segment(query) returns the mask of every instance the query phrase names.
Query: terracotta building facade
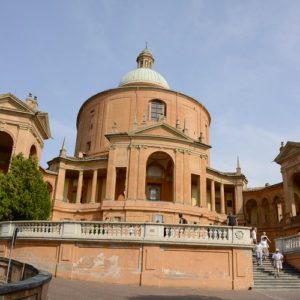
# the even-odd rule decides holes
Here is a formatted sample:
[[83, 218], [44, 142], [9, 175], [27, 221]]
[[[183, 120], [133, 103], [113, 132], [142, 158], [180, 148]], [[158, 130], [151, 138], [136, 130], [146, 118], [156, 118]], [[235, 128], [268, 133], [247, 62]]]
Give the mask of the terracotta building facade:
[[81, 107], [77, 119], [77, 134], [75, 156], [68, 156], [64, 144], [58, 156], [49, 162], [48, 178], [53, 186], [53, 220], [97, 220], [178, 223], [178, 213], [183, 213], [189, 223], [219, 224], [224, 222], [229, 212], [235, 213], [243, 221], [243, 208], [242, 191], [246, 181], [238, 165], [235, 172], [228, 173], [215, 170], [210, 167], [210, 129], [211, 117], [205, 106], [190, 96], [171, 90], [166, 80], [158, 72], [154, 71], [154, 58], [149, 49], [144, 49], [137, 58], [137, 68], [124, 75], [118, 87], [98, 93], [85, 101]]
[[34, 156], [39, 163], [40, 160], [45, 140], [51, 137], [49, 122], [47, 113], [38, 110], [38, 102], [36, 97], [33, 97], [30, 93], [25, 101], [22, 101], [12, 94], [0, 94], [0, 172], [6, 173], [9, 169], [11, 158], [13, 154], [23, 153], [24, 157]]
[[[279, 237], [291, 235], [300, 232], [300, 143], [288, 141], [285, 145], [282, 143], [278, 154], [274, 161], [280, 165], [283, 181], [277, 184], [271, 185], [266, 184], [266, 187], [256, 188], [249, 188], [244, 190], [243, 195], [245, 222], [246, 225], [257, 227], [260, 233], [264, 232], [268, 232], [269, 237], [272, 240]], [[274, 249], [274, 243], [270, 247]]]
[[[273, 235], [288, 229], [293, 233], [298, 230], [298, 217], [300, 213], [300, 143], [290, 142], [280, 148], [280, 153], [274, 160], [281, 165], [283, 182], [274, 185], [258, 188], [246, 188], [247, 181], [241, 170], [238, 161], [234, 172], [223, 172], [212, 168], [210, 154], [210, 131], [211, 117], [205, 106], [196, 99], [177, 91], [172, 90], [163, 76], [154, 70], [154, 57], [146, 47], [136, 58], [137, 67], [123, 76], [118, 87], [103, 91], [89, 98], [82, 104], [77, 117], [77, 135], [74, 155], [70, 157], [64, 142], [58, 156], [48, 162], [49, 168], [43, 171], [45, 181], [47, 181], [52, 202], [52, 220], [70, 220], [177, 223], [181, 212], [190, 224], [224, 224], [229, 213], [237, 215], [240, 225], [256, 226], [262, 230], [268, 230]], [[22, 101], [12, 94], [1, 94], [0, 99], [0, 171], [8, 172], [11, 156], [21, 152], [27, 157], [34, 155], [39, 161], [45, 140], [51, 137], [47, 113], [39, 111], [37, 99], [30, 94], [26, 100]]]

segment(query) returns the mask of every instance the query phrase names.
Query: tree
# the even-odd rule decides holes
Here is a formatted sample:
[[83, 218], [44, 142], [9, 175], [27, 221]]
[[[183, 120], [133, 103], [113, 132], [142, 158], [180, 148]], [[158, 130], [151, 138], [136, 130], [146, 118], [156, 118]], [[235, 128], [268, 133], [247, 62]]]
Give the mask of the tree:
[[21, 153], [12, 157], [12, 160], [9, 172], [6, 174], [0, 174], [0, 221], [11, 220], [47, 220], [50, 214], [51, 206], [47, 185], [44, 181], [41, 173], [38, 168], [37, 162], [33, 158], [25, 159]]

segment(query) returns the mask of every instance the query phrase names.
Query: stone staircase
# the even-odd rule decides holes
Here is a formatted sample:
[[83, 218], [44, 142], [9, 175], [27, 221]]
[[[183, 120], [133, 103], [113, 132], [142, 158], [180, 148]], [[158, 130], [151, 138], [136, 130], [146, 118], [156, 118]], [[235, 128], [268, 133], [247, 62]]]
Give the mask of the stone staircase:
[[253, 284], [252, 289], [273, 289], [271, 290], [278, 289], [300, 289], [300, 272], [295, 269], [286, 263], [283, 263], [283, 268], [280, 273], [279, 277], [275, 278], [276, 271], [273, 266], [272, 260], [270, 257], [263, 261], [263, 265], [258, 266], [256, 262], [255, 256], [253, 256], [253, 279], [254, 283]]

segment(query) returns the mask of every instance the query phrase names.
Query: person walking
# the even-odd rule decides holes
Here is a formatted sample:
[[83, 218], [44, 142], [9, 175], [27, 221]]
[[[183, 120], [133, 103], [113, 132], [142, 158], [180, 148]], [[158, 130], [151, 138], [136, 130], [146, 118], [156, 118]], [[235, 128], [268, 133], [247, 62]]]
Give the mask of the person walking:
[[269, 246], [267, 240], [267, 238], [265, 237], [263, 237], [260, 243], [262, 247], [262, 257], [265, 262], [267, 256], [268, 258], [269, 256], [269, 249], [268, 251]]
[[257, 243], [259, 244], [256, 244], [254, 249], [255, 251], [256, 258], [257, 264], [258, 266], [262, 265], [263, 248], [261, 244], [262, 243]]
[[272, 256], [272, 257], [274, 264], [274, 268], [276, 269], [275, 278], [278, 277], [279, 277], [280, 270], [282, 270], [282, 266], [283, 256], [279, 251], [279, 249], [276, 249], [276, 251]]
[[264, 240], [262, 239], [266, 238], [267, 242], [271, 243], [271, 242], [267, 235], [266, 236], [266, 232], [263, 232], [263, 233], [260, 238], [260, 240]]

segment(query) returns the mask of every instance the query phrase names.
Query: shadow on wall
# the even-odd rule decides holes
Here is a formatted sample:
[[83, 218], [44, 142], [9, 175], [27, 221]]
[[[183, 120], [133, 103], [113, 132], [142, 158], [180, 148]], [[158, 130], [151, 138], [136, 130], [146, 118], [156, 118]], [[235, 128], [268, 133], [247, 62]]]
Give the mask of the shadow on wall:
[[177, 300], [222, 300], [222, 298], [211, 296], [192, 295], [187, 295], [175, 296], [171, 295], [167, 296], [157, 295], [148, 295], [144, 296], [130, 297], [129, 300], [170, 300], [168, 299]]

